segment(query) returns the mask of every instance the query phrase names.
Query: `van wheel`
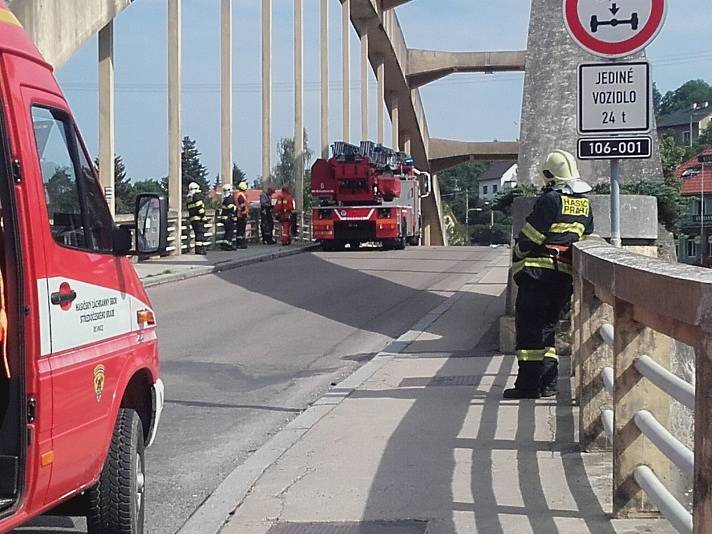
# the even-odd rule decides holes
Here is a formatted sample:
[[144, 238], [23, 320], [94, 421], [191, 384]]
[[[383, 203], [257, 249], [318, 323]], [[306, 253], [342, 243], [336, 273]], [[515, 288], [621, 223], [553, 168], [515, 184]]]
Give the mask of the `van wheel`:
[[143, 534], [145, 501], [145, 468], [143, 432], [141, 420], [135, 410], [120, 408], [110, 447], [100, 479], [96, 486], [87, 491], [88, 503], [87, 521], [89, 534]]

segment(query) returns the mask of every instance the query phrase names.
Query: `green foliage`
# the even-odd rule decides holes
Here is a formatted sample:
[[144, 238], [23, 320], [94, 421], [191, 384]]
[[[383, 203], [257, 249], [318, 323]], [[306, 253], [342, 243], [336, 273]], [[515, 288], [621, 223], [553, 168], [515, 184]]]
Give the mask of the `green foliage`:
[[448, 241], [449, 246], [467, 246], [467, 233], [465, 225], [458, 223], [453, 226], [447, 227]]
[[662, 163], [663, 175], [666, 180], [674, 179], [677, 167], [682, 163], [688, 159], [689, 148], [679, 144], [675, 138], [671, 136], [665, 136], [660, 139], [659, 146], [659, 150]]
[[662, 95], [657, 86], [655, 82], [653, 82], [653, 99], [654, 111], [657, 117], [660, 113], [660, 109], [662, 101]]
[[[655, 182], [642, 180], [621, 185], [621, 192], [627, 194], [656, 196], [658, 205], [658, 219], [669, 231], [674, 231], [678, 228], [681, 217], [684, 215], [686, 208], [686, 203], [680, 192], [681, 185], [679, 181], [674, 179], [667, 179], [663, 182]], [[596, 194], [610, 194], [610, 183], [602, 183], [596, 185], [593, 192]]]
[[196, 141], [187, 136], [183, 138], [181, 159], [182, 167], [182, 193], [185, 197], [188, 191], [188, 187], [191, 182], [197, 183], [204, 194], [211, 188], [208, 179], [208, 170], [202, 163], [200, 159], [201, 153], [197, 148]]
[[511, 215], [511, 209], [515, 198], [520, 197], [534, 197], [540, 195], [542, 189], [532, 184], [520, 184], [513, 188], [500, 191], [496, 196], [493, 205], [493, 209]]
[[668, 91], [661, 99], [659, 107], [659, 114], [665, 115], [675, 111], [690, 109], [693, 103], [699, 103], [710, 102], [712, 105], [712, 86], [703, 80], [699, 79], [697, 80], [690, 80], [674, 91]]
[[483, 224], [473, 225], [471, 228], [471, 243], [482, 245], [499, 244], [509, 244], [511, 241], [511, 235], [512, 229], [511, 225], [500, 224], [496, 224], [492, 227]]
[[478, 180], [481, 175], [486, 169], [486, 165], [482, 163], [477, 163], [469, 162], [444, 172], [438, 176], [438, 179], [442, 198], [450, 207], [458, 220], [463, 221], [466, 219], [465, 213], [468, 196], [469, 198], [470, 207], [474, 207], [477, 203], [479, 189]]
[[69, 168], [63, 168], [57, 167], [53, 175], [48, 181], [45, 186], [47, 200], [50, 213], [55, 214], [80, 214], [79, 206], [77, 202], [78, 196], [76, 189], [76, 183]]
[[[135, 193], [130, 179], [127, 174], [124, 162], [120, 155], [116, 155], [114, 159], [114, 192], [116, 213], [121, 214], [133, 213], [134, 209], [134, 205]], [[95, 163], [96, 169], [100, 171], [99, 159], [96, 158]]]
[[[291, 191], [295, 191], [295, 172], [295, 144], [293, 138], [282, 138], [278, 143], [277, 148], [279, 156], [279, 162], [274, 168], [272, 177], [273, 183], [277, 188], [287, 184]], [[313, 154], [308, 145], [308, 136], [306, 130], [304, 132], [304, 149], [303, 158], [305, 170], [305, 185], [306, 183], [306, 170]]]
[[167, 194], [160, 182], [154, 179], [147, 179], [139, 181], [133, 182], [132, 186], [133, 190], [133, 197], [135, 200], [135, 196], [142, 193], [158, 193]]

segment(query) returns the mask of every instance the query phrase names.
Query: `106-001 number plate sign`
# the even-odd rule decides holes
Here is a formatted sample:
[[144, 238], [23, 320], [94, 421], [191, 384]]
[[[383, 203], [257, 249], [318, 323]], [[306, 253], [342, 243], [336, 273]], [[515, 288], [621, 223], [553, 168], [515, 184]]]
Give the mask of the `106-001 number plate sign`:
[[582, 138], [578, 140], [578, 159], [649, 159], [652, 155], [652, 138], [649, 136], [638, 136], [634, 137], [600, 137]]

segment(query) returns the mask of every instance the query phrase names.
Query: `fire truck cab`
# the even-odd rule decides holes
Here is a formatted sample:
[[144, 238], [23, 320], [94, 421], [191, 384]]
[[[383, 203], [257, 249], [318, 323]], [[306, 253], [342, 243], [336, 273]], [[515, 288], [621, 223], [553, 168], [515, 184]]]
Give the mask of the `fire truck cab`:
[[381, 243], [385, 249], [403, 249], [408, 245], [419, 245], [421, 240], [421, 200], [429, 192], [430, 176], [415, 169], [412, 158], [408, 155], [368, 141], [364, 141], [358, 146], [339, 141], [332, 145], [332, 158], [328, 160], [318, 159], [312, 167], [312, 193], [315, 205], [312, 216], [313, 237], [320, 241], [324, 250], [339, 250], [349, 246], [352, 250], [364, 243]]
[[87, 515], [89, 532], [96, 534], [142, 533], [146, 483], [144, 450], [155, 438], [163, 404], [164, 388], [160, 378], [155, 318], [146, 293], [127, 255], [159, 254], [167, 248], [167, 203], [161, 195], [142, 195], [137, 198], [134, 225], [119, 227], [114, 223], [90, 159], [66, 101], [49, 67], [4, 2], [0, 0], [0, 341], [0, 532], [7, 532], [40, 513]]

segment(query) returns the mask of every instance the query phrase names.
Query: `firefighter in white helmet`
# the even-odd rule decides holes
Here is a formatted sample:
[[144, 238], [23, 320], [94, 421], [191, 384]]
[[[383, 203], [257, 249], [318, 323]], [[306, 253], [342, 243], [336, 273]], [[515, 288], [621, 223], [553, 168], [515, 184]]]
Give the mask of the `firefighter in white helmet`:
[[562, 150], [555, 150], [548, 155], [542, 167], [546, 185], [519, 235], [513, 251], [513, 275], [518, 287], [516, 306], [516, 353], [518, 361], [518, 376], [514, 388], [505, 390], [504, 397], [513, 399], [551, 397], [558, 393], [558, 359], [555, 340], [555, 329], [562, 315], [569, 309], [572, 293], [572, 245], [593, 232], [593, 216], [589, 201], [584, 195], [592, 189], [580, 176], [574, 155]]
[[227, 183], [223, 185], [223, 195], [222, 206], [220, 215], [220, 219], [223, 225], [224, 233], [220, 245], [223, 250], [236, 250], [235, 231], [237, 220], [237, 209], [234, 197], [233, 188], [232, 184]]
[[246, 181], [241, 181], [238, 185], [238, 190], [236, 198], [236, 203], [237, 211], [236, 215], [237, 219], [236, 226], [236, 233], [237, 247], [241, 249], [247, 249], [246, 233], [246, 229], [250, 210], [250, 206], [247, 195], [248, 185]]
[[189, 219], [195, 237], [194, 248], [195, 255], [205, 255], [208, 244], [205, 239], [205, 225], [207, 221], [204, 198], [199, 185], [195, 182], [191, 182], [188, 187], [187, 204]]

